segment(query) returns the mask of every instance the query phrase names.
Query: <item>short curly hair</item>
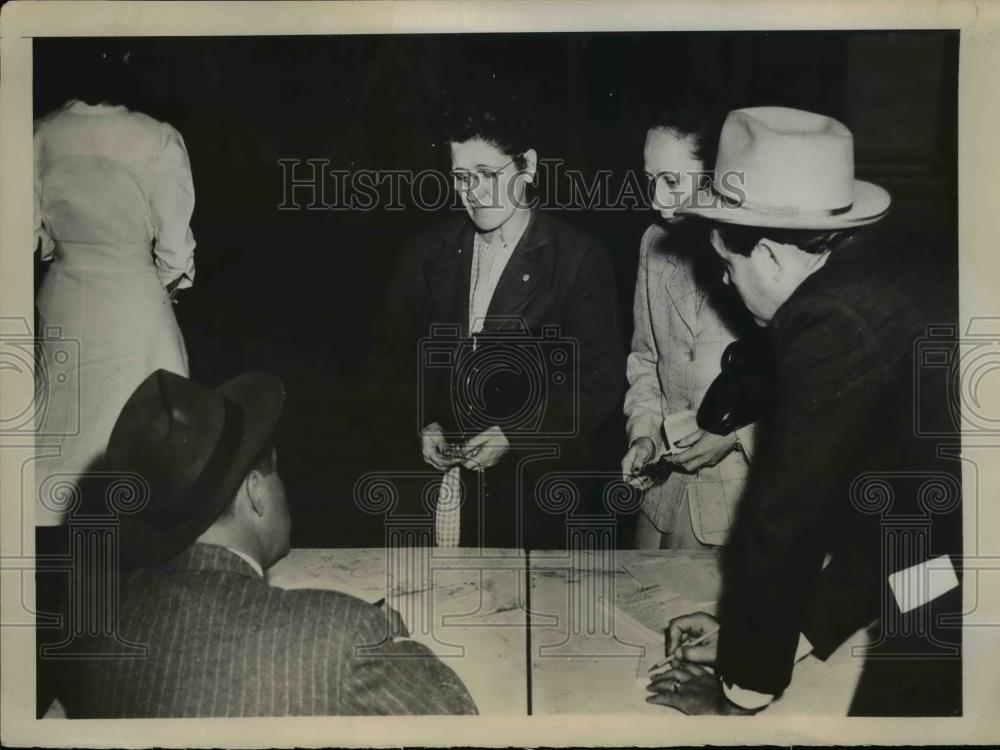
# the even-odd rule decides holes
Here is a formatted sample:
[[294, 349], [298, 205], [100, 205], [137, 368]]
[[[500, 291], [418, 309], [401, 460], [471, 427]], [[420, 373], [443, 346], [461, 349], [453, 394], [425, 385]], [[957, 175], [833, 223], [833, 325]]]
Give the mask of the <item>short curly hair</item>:
[[512, 91], [491, 90], [489, 97], [471, 97], [455, 100], [443, 116], [443, 136], [447, 142], [464, 143], [477, 138], [492, 145], [511, 159], [516, 158], [517, 168], [524, 168], [523, 152], [538, 145], [538, 125], [534, 107]]

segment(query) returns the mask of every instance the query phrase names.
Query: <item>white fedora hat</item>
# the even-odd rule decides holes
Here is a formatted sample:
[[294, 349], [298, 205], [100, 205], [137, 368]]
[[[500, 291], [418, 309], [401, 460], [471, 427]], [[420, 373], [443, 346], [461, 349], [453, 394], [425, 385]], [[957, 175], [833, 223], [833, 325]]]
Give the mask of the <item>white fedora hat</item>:
[[699, 216], [716, 221], [751, 226], [799, 229], [834, 230], [869, 224], [879, 220], [887, 213], [891, 200], [888, 192], [877, 185], [854, 179], [853, 137], [849, 129], [837, 120], [818, 114], [784, 107], [758, 107], [735, 110], [729, 113], [722, 128], [712, 187], [695, 193], [678, 213]]

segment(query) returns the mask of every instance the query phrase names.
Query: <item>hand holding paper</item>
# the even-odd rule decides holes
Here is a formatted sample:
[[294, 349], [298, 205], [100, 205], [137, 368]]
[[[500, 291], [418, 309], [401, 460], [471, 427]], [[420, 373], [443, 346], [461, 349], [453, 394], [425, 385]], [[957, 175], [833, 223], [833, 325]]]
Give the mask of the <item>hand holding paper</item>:
[[700, 430], [697, 421], [697, 414], [693, 409], [668, 415], [663, 419], [662, 428], [667, 455], [672, 455], [684, 449], [677, 442], [682, 439]]
[[698, 429], [692, 434], [676, 442], [678, 451], [668, 457], [686, 472], [693, 473], [705, 467], [715, 466], [724, 458], [736, 448], [736, 438], [734, 434], [720, 435]]

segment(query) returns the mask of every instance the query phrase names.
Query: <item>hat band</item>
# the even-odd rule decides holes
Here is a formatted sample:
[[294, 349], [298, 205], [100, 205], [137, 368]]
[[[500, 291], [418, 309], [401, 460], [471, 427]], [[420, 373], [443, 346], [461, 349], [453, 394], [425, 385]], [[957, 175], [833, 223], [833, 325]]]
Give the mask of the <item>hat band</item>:
[[[183, 493], [183, 501], [172, 502], [160, 518], [175, 527], [190, 520], [200, 508], [208, 504], [208, 500], [216, 493], [232, 466], [232, 460], [236, 455], [242, 442], [245, 422], [245, 417], [242, 408], [230, 399], [220, 395], [223, 406], [223, 420], [219, 435], [210, 455], [200, 473]], [[197, 508], [192, 508], [192, 504], [197, 504]]]
[[851, 211], [853, 207], [853, 202], [842, 207], [831, 209], [815, 209], [807, 210], [791, 207], [774, 207], [757, 204], [745, 199], [740, 200], [732, 197], [718, 190], [713, 183], [712, 188], [713, 194], [720, 198], [723, 202], [731, 207], [745, 209], [763, 215], [779, 217], [800, 216], [834, 217], [845, 214]]

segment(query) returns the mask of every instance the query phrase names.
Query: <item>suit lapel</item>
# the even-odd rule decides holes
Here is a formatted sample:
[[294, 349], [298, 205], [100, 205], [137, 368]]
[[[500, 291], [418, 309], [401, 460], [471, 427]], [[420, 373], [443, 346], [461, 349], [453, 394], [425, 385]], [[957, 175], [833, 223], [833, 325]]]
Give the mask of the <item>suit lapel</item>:
[[505, 330], [518, 326], [511, 318], [520, 317], [545, 280], [550, 277], [553, 258], [551, 236], [544, 214], [536, 211], [530, 217], [529, 224], [500, 276], [488, 309], [485, 329], [490, 331]]
[[471, 266], [473, 253], [473, 229], [470, 221], [464, 219], [444, 231], [438, 253], [428, 258], [424, 263], [424, 269], [431, 293], [444, 316], [440, 322], [459, 323], [462, 336], [468, 336], [468, 304]]
[[693, 339], [696, 335], [697, 309], [697, 295], [693, 293], [694, 287], [691, 269], [688, 261], [675, 253], [665, 252], [665, 263], [658, 283], [664, 291], [675, 309], [680, 320], [688, 330]]

